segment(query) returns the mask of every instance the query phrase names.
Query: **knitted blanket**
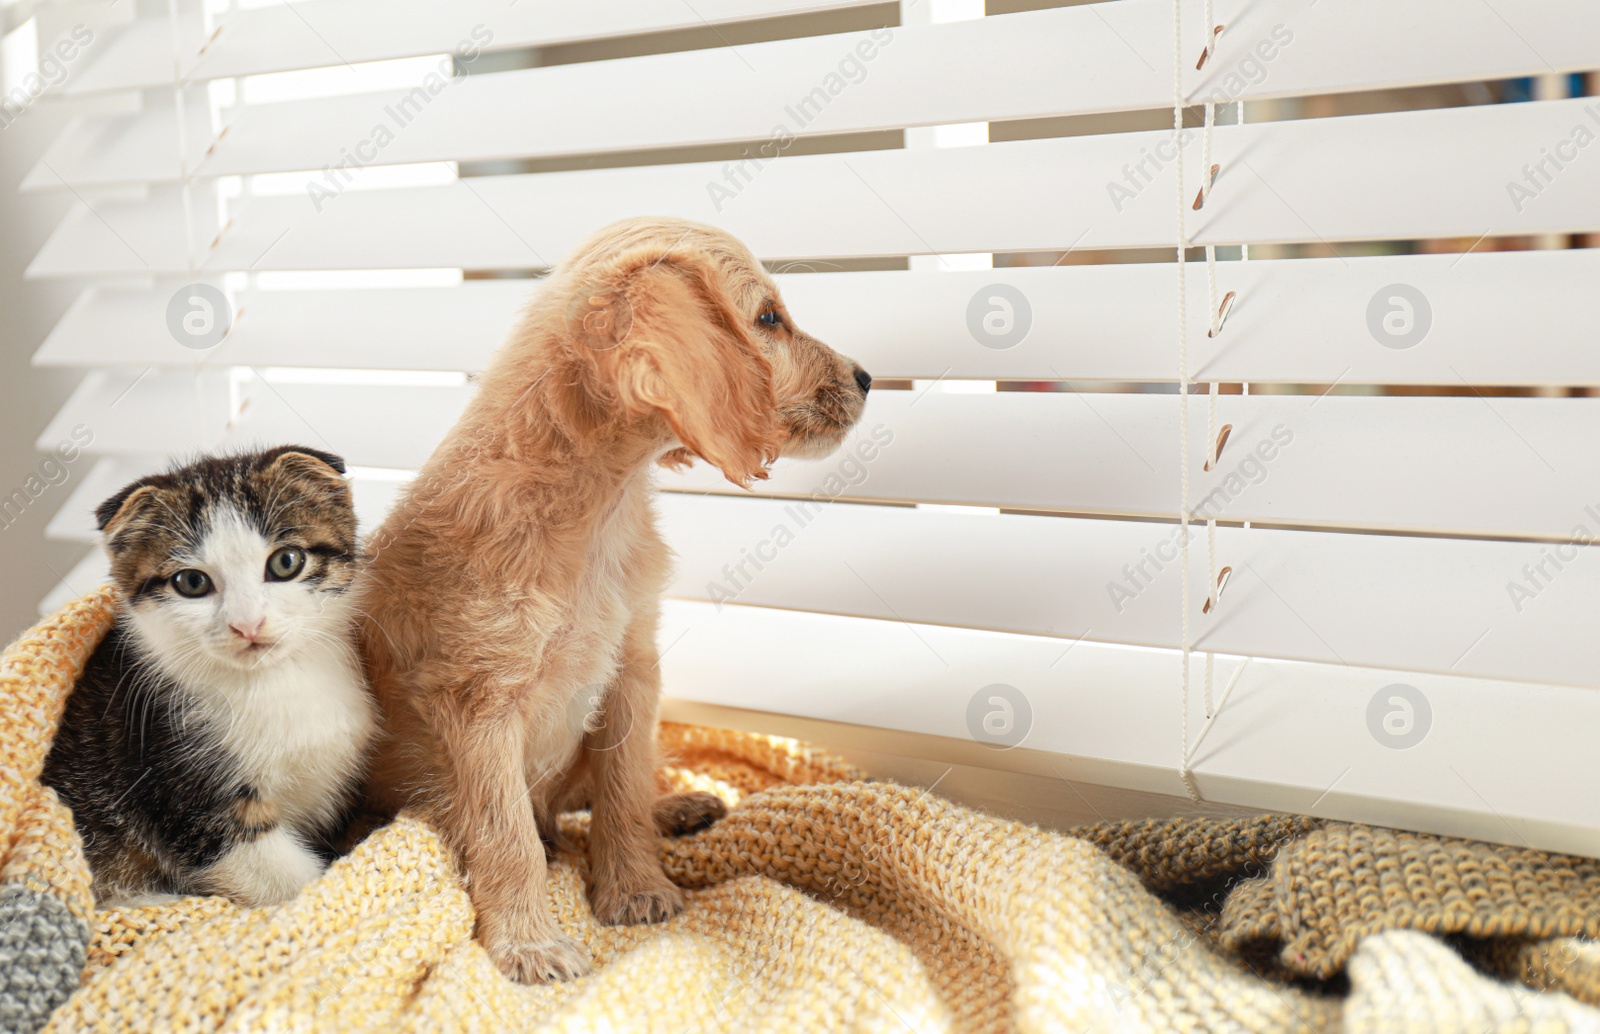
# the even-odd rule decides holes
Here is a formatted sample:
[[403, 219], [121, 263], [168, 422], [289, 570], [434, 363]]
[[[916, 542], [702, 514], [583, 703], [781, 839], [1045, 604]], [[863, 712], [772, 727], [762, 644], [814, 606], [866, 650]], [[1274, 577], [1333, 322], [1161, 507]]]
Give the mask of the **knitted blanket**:
[[[686, 913], [658, 927], [599, 927], [583, 897], [583, 861], [563, 854], [550, 868], [557, 920], [594, 953], [596, 972], [581, 981], [529, 988], [505, 981], [472, 937], [473, 913], [450, 854], [421, 815], [407, 814], [375, 832], [287, 905], [245, 910], [218, 899], [191, 899], [169, 907], [93, 911], [82, 851], [65, 809], [37, 779], [68, 690], [112, 617], [106, 591], [79, 600], [17, 641], [0, 660], [0, 1022], [5, 1030], [605, 1030], [1454, 1031], [1600, 1030], [1600, 984], [1600, 956], [1593, 946], [1600, 881], [1592, 862], [1300, 818], [1103, 824], [1069, 837], [979, 814], [918, 789], [865, 780], [844, 762], [787, 740], [664, 723], [665, 784], [721, 793], [734, 809], [726, 819], [695, 837], [661, 841], [661, 860], [690, 893]], [[586, 820], [574, 814], [564, 829], [581, 846]]]

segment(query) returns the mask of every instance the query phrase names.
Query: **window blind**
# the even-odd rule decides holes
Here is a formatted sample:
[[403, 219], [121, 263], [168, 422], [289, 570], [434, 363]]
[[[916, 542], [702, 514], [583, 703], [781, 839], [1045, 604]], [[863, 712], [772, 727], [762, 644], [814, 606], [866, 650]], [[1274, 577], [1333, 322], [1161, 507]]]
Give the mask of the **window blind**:
[[[1595, 252], [1574, 235], [1600, 233], [1600, 101], [1568, 77], [1600, 68], [1600, 15], [1580, 0], [1505, 5], [1365, 0], [1120, 0], [984, 16], [963, 3], [613, 2], [582, 5], [305, 0], [259, 6], [137, 3], [41, 9], [41, 44], [86, 23], [94, 36], [48, 96], [117, 98], [114, 110], [74, 121], [25, 180], [26, 191], [71, 191], [80, 202], [35, 257], [28, 275], [85, 284], [35, 361], [85, 371], [82, 384], [38, 441], [47, 450], [88, 428], [93, 459], [50, 525], [51, 537], [92, 543], [92, 505], [175, 452], [290, 440], [326, 446], [350, 459], [363, 525], [370, 529], [453, 421], [539, 275], [598, 225], [636, 213], [674, 214], [726, 226], [771, 265], [799, 322], [873, 371], [877, 386], [852, 442], [823, 461], [783, 461], [751, 497], [704, 468], [660, 476], [662, 525], [680, 557], [662, 632], [667, 691], [683, 715], [736, 709], [915, 735], [951, 760], [1069, 780], [1600, 855], [1591, 730], [1600, 727], [1600, 415]], [[1449, 105], [1421, 88], [1462, 83], [1492, 101], [1525, 76], [1567, 85], [1536, 101]], [[44, 606], [98, 584], [104, 561], [91, 552]], [[1358, 111], [1383, 91], [1408, 91], [1404, 110]], [[1321, 115], [1312, 100], [1344, 96], [1352, 113]]]

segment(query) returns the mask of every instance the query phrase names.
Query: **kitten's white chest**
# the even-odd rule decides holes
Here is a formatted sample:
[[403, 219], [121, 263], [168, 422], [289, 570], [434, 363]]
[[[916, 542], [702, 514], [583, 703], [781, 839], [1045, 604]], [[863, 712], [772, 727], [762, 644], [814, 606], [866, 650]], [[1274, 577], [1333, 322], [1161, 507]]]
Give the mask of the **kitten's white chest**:
[[375, 727], [375, 709], [352, 658], [347, 653], [317, 645], [264, 671], [250, 673], [216, 702], [214, 718], [226, 749], [239, 766], [241, 778], [275, 806], [289, 824], [303, 828], [316, 827], [332, 819], [353, 779], [357, 778]]

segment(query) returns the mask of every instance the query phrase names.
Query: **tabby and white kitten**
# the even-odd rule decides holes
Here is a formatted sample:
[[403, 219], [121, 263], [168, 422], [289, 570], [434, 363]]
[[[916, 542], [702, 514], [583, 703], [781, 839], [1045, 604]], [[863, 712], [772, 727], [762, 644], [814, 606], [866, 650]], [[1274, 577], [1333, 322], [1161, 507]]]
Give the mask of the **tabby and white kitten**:
[[43, 776], [70, 808], [84, 842], [100, 907], [152, 903], [192, 894], [220, 894], [250, 906], [284, 901], [323, 870], [330, 840], [348, 811], [375, 727], [375, 713], [352, 642], [350, 588], [357, 569], [356, 523], [342, 459], [318, 450], [289, 446], [240, 455], [206, 458], [133, 482], [96, 510], [119, 602], [115, 625], [90, 659], [69, 700]]

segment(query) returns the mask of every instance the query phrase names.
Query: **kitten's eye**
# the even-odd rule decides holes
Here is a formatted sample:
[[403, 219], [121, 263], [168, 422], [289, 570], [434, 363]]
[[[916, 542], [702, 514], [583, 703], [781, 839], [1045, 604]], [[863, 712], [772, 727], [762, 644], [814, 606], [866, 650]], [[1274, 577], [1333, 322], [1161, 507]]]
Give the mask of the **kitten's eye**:
[[267, 561], [266, 574], [268, 580], [279, 581], [291, 580], [298, 575], [305, 566], [306, 556], [305, 551], [297, 547], [284, 547], [274, 552]]
[[205, 596], [211, 591], [212, 585], [211, 579], [204, 572], [194, 569], [184, 569], [175, 573], [170, 580], [173, 587], [181, 596], [193, 598]]
[[783, 319], [780, 313], [775, 309], [769, 309], [762, 312], [758, 317], [758, 322], [768, 327], [778, 327], [783, 325]]

